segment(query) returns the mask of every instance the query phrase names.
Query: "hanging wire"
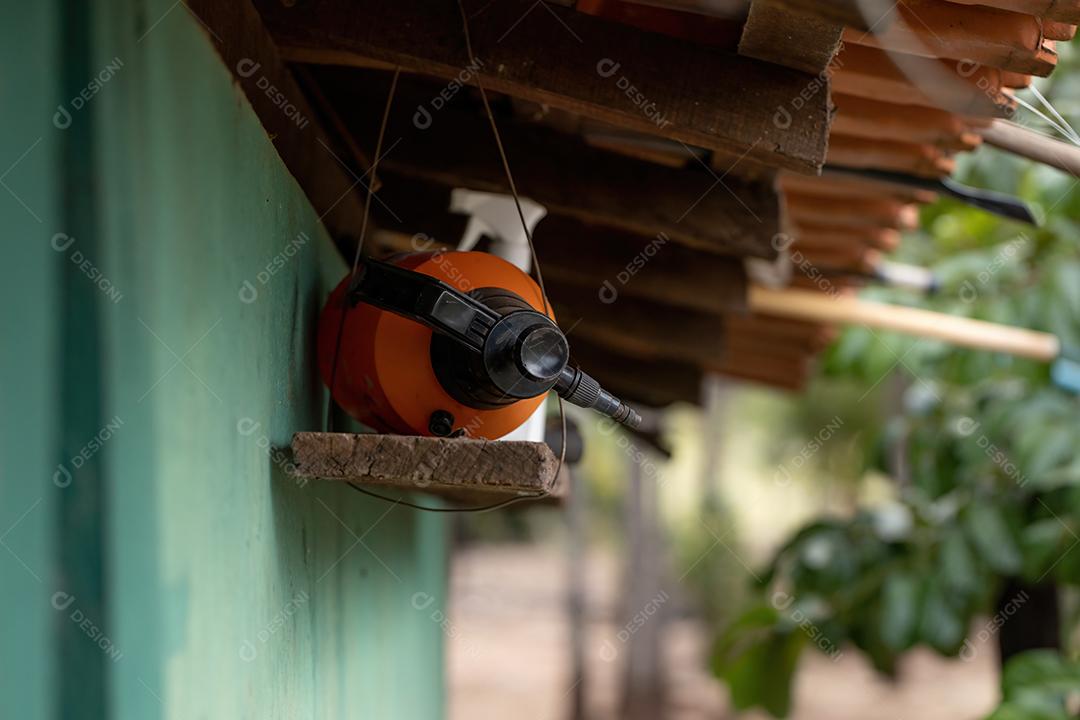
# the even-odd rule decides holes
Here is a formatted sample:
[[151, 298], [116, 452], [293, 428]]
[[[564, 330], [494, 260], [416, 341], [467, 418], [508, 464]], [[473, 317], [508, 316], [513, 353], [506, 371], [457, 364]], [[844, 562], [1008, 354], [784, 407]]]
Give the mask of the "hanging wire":
[[1059, 132], [1069, 143], [1078, 144], [1069, 131], [1055, 120], [1044, 113], [1037, 107], [1018, 96], [1015, 96], [1017, 103], [1045, 122], [1051, 127]]
[[[550, 307], [542, 272], [536, 253], [531, 233], [524, 215], [520, 199], [501, 137], [479, 73], [475, 77], [487, 118], [491, 127], [505, 175], [529, 246], [532, 264], [535, 269], [543, 301], [544, 313], [550, 316]], [[437, 513], [482, 513], [502, 508], [524, 500], [533, 500], [551, 495], [549, 490], [514, 497], [487, 505], [463, 508], [451, 507], [433, 507], [411, 502], [400, 498], [393, 498], [361, 487], [350, 481], [347, 485], [354, 490], [370, 497], [422, 511]], [[355, 279], [366, 232], [377, 166], [401, 67], [396, 67], [384, 110], [371, 170], [372, 184], [368, 189], [363, 211], [360, 237], [358, 241], [350, 278]], [[327, 417], [327, 429], [332, 432], [333, 408], [334, 402], [332, 393], [345, 323], [345, 316], [350, 308], [346, 305], [342, 311], [333, 355], [330, 386], [331, 392]], [[557, 482], [565, 461], [567, 438], [567, 427], [565, 409], [561, 396], [557, 396], [561, 428], [560, 450], [553, 482]], [[476, 58], [473, 52], [467, 14], [462, 1], [458, 0], [458, 5], [461, 15], [467, 55], [470, 65], [476, 65]]]
[[[531, 232], [526, 221], [507, 157], [498, 129], [482, 80], [480, 72], [476, 72], [476, 84], [489, 122], [518, 215], [524, 230], [530, 251], [532, 264], [536, 271], [538, 281], [543, 299], [545, 314], [549, 314], [549, 303], [541, 269], [536, 253]], [[467, 55], [470, 67], [476, 67], [476, 58], [473, 51], [467, 13], [464, 6], [463, 0], [457, 0], [462, 22]]]
[[[526, 221], [505, 149], [483, 84], [481, 73], [476, 72], [476, 83], [490, 125], [503, 167], [528, 244], [533, 265], [541, 292], [545, 314], [550, 315], [549, 301], [541, 267], [535, 249], [532, 234]], [[477, 62], [473, 50], [468, 19], [463, 0], [456, 0], [461, 16], [467, 56], [470, 66], [476, 66]], [[566, 447], [566, 418], [562, 399], [560, 395], [558, 399], [561, 427], [560, 452], [555, 477], [557, 479], [562, 469], [565, 459]]]
[[1053, 117], [1049, 116], [1040, 109], [1017, 94], [1013, 95], [1018, 104], [1042, 120], [1063, 136], [1065, 140], [1076, 146], [1080, 146], [1080, 137], [1064, 118], [1033, 84], [1028, 88], [1037, 101], [1045, 107]]
[[1071, 126], [1034, 84], [1028, 88], [1034, 96], [1058, 121], [1075, 144], [1080, 144], [1080, 136]]
[[[357, 273], [366, 235], [371, 204], [377, 184], [376, 172], [382, 151], [382, 147], [400, 72], [400, 66], [396, 66], [394, 71], [384, 108], [376, 144], [375, 153], [371, 167], [371, 179], [368, 186], [362, 213], [361, 226], [350, 274], [350, 285]], [[333, 410], [334, 406], [333, 391], [335, 387], [338, 363], [347, 314], [350, 308], [347, 302], [344, 302], [339, 322], [331, 364], [330, 389], [327, 411], [327, 432], [333, 432]]]

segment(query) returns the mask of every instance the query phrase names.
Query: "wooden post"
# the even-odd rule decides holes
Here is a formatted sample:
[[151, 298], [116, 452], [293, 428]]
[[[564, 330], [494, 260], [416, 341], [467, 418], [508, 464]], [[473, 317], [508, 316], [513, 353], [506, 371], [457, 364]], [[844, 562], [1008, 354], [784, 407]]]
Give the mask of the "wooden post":
[[586, 655], [587, 632], [586, 567], [588, 494], [587, 484], [571, 470], [567, 469], [569, 481], [567, 490], [566, 505], [568, 531], [567, 546], [567, 560], [568, 586], [566, 600], [569, 625], [570, 664], [571, 672], [570, 709], [569, 716], [571, 720], [584, 720], [587, 716], [586, 702], [588, 689]]
[[631, 720], [657, 720], [664, 717], [666, 693], [662, 643], [664, 626], [665, 605], [656, 598], [667, 598], [661, 587], [662, 581], [663, 551], [659, 520], [656, 477], [644, 477], [640, 460], [630, 460], [629, 465], [629, 490], [626, 497], [625, 514], [627, 541], [624, 604], [621, 631], [626, 635], [624, 677], [621, 702], [621, 717]]
[[702, 503], [706, 516], [720, 507], [722, 441], [724, 426], [725, 411], [730, 399], [730, 390], [726, 381], [721, 376], [709, 374], [703, 378], [703, 430], [704, 454], [702, 465]]
[[981, 129], [981, 135], [988, 144], [1068, 173], [1074, 176], [1080, 175], [1080, 148], [1052, 138], [1044, 136], [1034, 131], [1004, 120], [995, 120], [988, 127]]

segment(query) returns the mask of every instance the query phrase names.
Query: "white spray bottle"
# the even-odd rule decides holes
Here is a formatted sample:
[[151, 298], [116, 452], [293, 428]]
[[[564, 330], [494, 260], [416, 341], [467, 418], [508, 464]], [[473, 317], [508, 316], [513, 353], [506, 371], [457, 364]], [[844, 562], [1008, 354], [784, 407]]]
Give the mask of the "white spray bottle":
[[[456, 188], [451, 192], [450, 211], [471, 216], [465, 231], [457, 247], [459, 251], [472, 250], [484, 234], [492, 238], [491, 253], [508, 261], [526, 273], [531, 273], [532, 259], [527, 237], [512, 196]], [[539, 442], [544, 440], [546, 409], [546, 398], [525, 423], [500, 439]], [[546, 216], [546, 207], [522, 197], [520, 206], [531, 235], [539, 221]]]

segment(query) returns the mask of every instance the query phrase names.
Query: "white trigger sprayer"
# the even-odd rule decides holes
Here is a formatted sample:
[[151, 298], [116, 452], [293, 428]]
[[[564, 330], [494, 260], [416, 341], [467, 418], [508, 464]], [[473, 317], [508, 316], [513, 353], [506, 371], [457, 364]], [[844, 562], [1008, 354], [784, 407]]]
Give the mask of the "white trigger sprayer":
[[[532, 258], [528, 240], [512, 196], [456, 188], [451, 192], [450, 211], [471, 216], [465, 231], [457, 247], [460, 252], [474, 249], [482, 235], [492, 238], [490, 252], [514, 265], [527, 274], [531, 272]], [[525, 423], [500, 439], [540, 442], [544, 441], [546, 399]], [[533, 233], [537, 224], [546, 216], [546, 207], [523, 197], [520, 202], [529, 234]]]

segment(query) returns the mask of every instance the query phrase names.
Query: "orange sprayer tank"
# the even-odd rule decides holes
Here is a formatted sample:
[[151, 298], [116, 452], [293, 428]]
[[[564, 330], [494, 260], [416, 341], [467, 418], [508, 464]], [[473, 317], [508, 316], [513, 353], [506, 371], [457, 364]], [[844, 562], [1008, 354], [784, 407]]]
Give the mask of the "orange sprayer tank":
[[[378, 431], [417, 435], [434, 435], [429, 426], [433, 413], [446, 410], [454, 419], [453, 425], [473, 438], [498, 439], [523, 424], [542, 402], [544, 396], [522, 399], [495, 409], [475, 409], [452, 398], [437, 378], [431, 359], [432, 329], [416, 322], [363, 302], [348, 310], [341, 337], [336, 372], [332, 368], [338, 332], [350, 278], [346, 277], [330, 296], [320, 316], [318, 331], [318, 360], [321, 377], [329, 388], [334, 373], [333, 399], [351, 416]], [[481, 288], [500, 288], [513, 292], [542, 314], [544, 306], [541, 290], [531, 278], [515, 266], [491, 254], [479, 252], [436, 252], [398, 255], [388, 260], [393, 265], [437, 278], [465, 294]]]

